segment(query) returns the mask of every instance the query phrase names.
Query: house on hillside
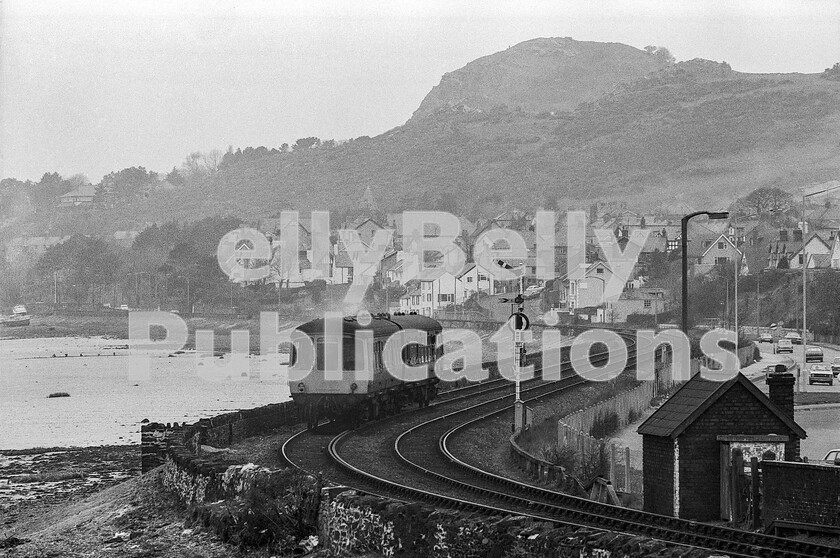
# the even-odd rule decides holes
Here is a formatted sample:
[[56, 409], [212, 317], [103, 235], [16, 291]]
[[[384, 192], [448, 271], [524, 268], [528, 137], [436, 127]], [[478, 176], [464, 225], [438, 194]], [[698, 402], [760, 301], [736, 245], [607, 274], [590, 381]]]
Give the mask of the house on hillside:
[[60, 207], [64, 208], [68, 208], [80, 206], [92, 206], [96, 195], [96, 190], [94, 186], [90, 184], [84, 184], [67, 193], [60, 196]]
[[794, 461], [799, 459], [799, 443], [807, 434], [794, 420], [793, 374], [779, 374], [768, 379], [770, 398], [739, 372], [734, 378], [724, 382], [707, 380], [697, 374], [685, 383], [646, 420], [636, 429], [643, 439], [644, 511], [698, 521], [733, 520], [731, 504], [733, 489], [730, 483], [732, 464], [739, 453], [748, 464], [752, 456], [759, 459]]
[[558, 300], [561, 309], [566, 309], [571, 312], [583, 308], [592, 308], [601, 306], [605, 302], [604, 297], [607, 283], [611, 280], [613, 272], [605, 262], [597, 261], [586, 265], [582, 278], [572, 279], [566, 274], [554, 282], [555, 287], [558, 291]]
[[488, 295], [496, 295], [494, 275], [483, 267], [475, 263], [471, 263], [466, 265], [463, 271], [457, 275], [457, 279], [462, 283], [465, 298], [468, 298], [475, 293], [482, 293]]
[[[352, 226], [358, 232], [360, 240], [369, 248], [372, 244], [373, 239], [377, 232], [386, 228], [372, 218], [364, 218]], [[394, 236], [392, 235], [388, 245], [389, 249], [393, 247]]]
[[616, 322], [625, 322], [630, 314], [657, 316], [667, 310], [668, 304], [667, 290], [661, 288], [643, 287], [628, 288], [623, 291], [617, 300], [606, 303], [603, 321]]
[[418, 314], [423, 314], [421, 303], [422, 293], [420, 287], [415, 287], [408, 290], [405, 294], [400, 297], [400, 311], [407, 314], [415, 311]]
[[704, 274], [709, 272], [716, 266], [721, 265], [725, 265], [732, 262], [742, 262], [743, 258], [743, 253], [735, 245], [734, 241], [726, 234], [720, 234], [717, 238], [710, 242], [704, 242], [705, 248], [698, 258], [693, 267], [695, 274]]
[[802, 270], [805, 253], [808, 256], [807, 269], [820, 268], [826, 268], [830, 267], [831, 257], [831, 246], [818, 233], [814, 233], [807, 237], [806, 241], [795, 250], [789, 259], [789, 268]]
[[420, 309], [419, 314], [430, 316], [434, 316], [434, 313], [440, 309], [456, 304], [462, 304], [466, 299], [463, 284], [454, 274], [444, 271], [439, 277], [432, 279], [420, 279], [419, 282], [421, 294]]

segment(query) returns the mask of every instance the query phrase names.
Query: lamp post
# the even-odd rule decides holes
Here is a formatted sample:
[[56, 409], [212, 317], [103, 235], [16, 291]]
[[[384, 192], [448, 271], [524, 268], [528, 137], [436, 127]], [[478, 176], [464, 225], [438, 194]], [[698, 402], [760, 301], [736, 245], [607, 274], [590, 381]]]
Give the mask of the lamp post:
[[684, 216], [681, 220], [681, 239], [682, 261], [682, 309], [681, 326], [684, 333], [688, 334], [688, 257], [687, 253], [688, 243], [688, 224], [689, 220], [698, 215], [708, 215], [709, 219], [717, 220], [728, 219], [729, 212], [719, 212], [699, 211]]
[[190, 281], [189, 277], [179, 275], [178, 278], [182, 278], [186, 280], [187, 288], [187, 312], [188, 314], [192, 314], [192, 308], [190, 302]]
[[[814, 192], [806, 194], [803, 191], [802, 204], [802, 237], [803, 241], [802, 250], [802, 341], [803, 351], [801, 371], [804, 373], [806, 365], [807, 341], [806, 313], [807, 305], [806, 273], [809, 260], [806, 249], [807, 238], [806, 233], [805, 208], [806, 198], [829, 192], [840, 188], [840, 183]], [[797, 391], [799, 391], [799, 381], [797, 381]]]

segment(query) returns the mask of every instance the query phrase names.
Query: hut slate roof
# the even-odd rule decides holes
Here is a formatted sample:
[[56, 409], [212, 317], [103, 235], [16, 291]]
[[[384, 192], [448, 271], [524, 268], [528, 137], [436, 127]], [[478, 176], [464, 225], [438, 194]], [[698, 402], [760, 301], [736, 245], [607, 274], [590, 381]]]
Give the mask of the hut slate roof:
[[637, 432], [642, 435], [649, 435], [674, 439], [683, 432], [723, 395], [737, 383], [745, 387], [760, 403], [764, 405], [801, 438], [806, 438], [806, 432], [780, 409], [749, 380], [739, 372], [734, 378], [724, 382], [708, 380], [697, 374], [684, 384], [658, 409], [638, 427]]

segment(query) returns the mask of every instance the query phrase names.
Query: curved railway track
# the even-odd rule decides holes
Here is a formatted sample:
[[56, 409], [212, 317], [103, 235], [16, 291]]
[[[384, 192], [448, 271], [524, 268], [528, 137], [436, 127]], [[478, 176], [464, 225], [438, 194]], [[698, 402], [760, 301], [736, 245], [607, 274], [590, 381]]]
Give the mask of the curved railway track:
[[[423, 501], [438, 507], [475, 511], [492, 515], [515, 514], [569, 525], [596, 528], [633, 535], [642, 535], [674, 544], [723, 552], [737, 557], [840, 556], [840, 550], [805, 542], [725, 528], [598, 503], [507, 478], [479, 469], [457, 458], [449, 447], [459, 434], [477, 423], [510, 411], [513, 401], [511, 382], [501, 379], [451, 390], [446, 398], [431, 407], [370, 424], [354, 431], [346, 430], [338, 434], [322, 427], [320, 432], [300, 432], [283, 445], [283, 454], [290, 463], [306, 471], [321, 471], [332, 480], [372, 494], [403, 500]], [[536, 379], [523, 383], [522, 400], [531, 402], [556, 394], [585, 381], [571, 371], [565, 362], [560, 381], [548, 382]], [[635, 346], [630, 346], [628, 367], [635, 363]], [[452, 403], [470, 401], [469, 407], [453, 409]]]

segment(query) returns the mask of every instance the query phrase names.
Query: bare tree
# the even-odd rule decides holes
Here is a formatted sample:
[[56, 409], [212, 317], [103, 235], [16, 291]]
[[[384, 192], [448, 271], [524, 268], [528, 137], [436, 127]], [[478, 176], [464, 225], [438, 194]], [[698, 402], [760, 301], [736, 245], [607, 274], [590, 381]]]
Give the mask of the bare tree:
[[782, 213], [791, 209], [793, 201], [792, 195], [790, 193], [775, 187], [762, 187], [751, 192], [746, 196], [737, 200], [733, 206], [733, 212], [740, 216], [751, 218], [760, 218], [770, 213]]
[[218, 173], [223, 157], [223, 152], [218, 149], [214, 149], [202, 155], [203, 164], [206, 171], [209, 176], [213, 176]]
[[182, 165], [183, 173], [186, 178], [190, 179], [203, 176], [206, 171], [203, 162], [203, 156], [201, 152], [197, 151], [189, 154]]

